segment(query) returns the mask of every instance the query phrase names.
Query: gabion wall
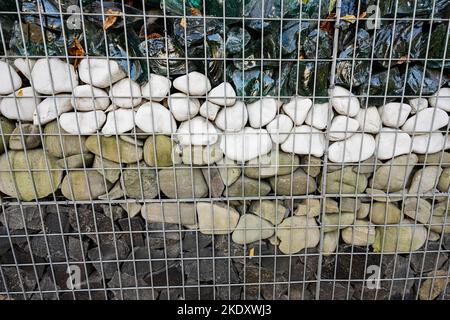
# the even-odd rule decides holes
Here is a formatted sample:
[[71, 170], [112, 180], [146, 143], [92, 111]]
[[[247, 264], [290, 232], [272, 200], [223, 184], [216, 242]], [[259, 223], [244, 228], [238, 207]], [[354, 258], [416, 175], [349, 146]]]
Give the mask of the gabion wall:
[[450, 1], [444, 0], [389, 1], [323, 0], [225, 0], [136, 0], [111, 2], [95, 0], [10, 0], [0, 3], [1, 43], [0, 96], [0, 299], [449, 299], [450, 242], [449, 189], [450, 183], [449, 122], [450, 102]]

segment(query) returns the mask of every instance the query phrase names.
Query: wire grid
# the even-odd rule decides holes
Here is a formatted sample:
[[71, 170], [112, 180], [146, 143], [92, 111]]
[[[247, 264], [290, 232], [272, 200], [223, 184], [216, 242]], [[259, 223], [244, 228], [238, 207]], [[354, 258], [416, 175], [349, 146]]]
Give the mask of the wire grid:
[[[294, 155], [289, 165], [275, 164], [281, 167], [291, 167], [290, 190], [289, 194], [279, 194], [277, 191], [279, 175], [275, 173], [273, 192], [268, 194], [262, 194], [261, 189], [265, 184], [259, 175], [258, 182], [258, 192], [254, 195], [245, 195], [244, 180], [241, 180], [242, 195], [232, 196], [227, 194], [214, 196], [209, 192], [207, 197], [195, 197], [196, 180], [198, 176], [193, 172], [202, 169], [208, 185], [211, 185], [211, 172], [218, 169], [240, 169], [242, 173], [252, 165], [241, 163], [230, 164], [186, 165], [173, 166], [164, 170], [172, 170], [173, 174], [175, 194], [175, 198], [166, 198], [161, 192], [154, 198], [145, 198], [144, 193], [144, 186], [143, 171], [150, 169], [160, 170], [157, 164], [153, 167], [144, 166], [139, 162], [126, 167], [121, 159], [123, 155], [118, 151], [119, 166], [110, 168], [108, 164], [103, 162], [102, 148], [100, 146], [102, 133], [98, 131], [95, 135], [99, 146], [101, 163], [99, 170], [101, 171], [105, 188], [108, 189], [108, 182], [105, 177], [106, 170], [119, 170], [121, 178], [126, 170], [137, 170], [141, 197], [137, 200], [126, 196], [126, 192], [123, 199], [111, 199], [108, 192], [106, 198], [100, 199], [91, 196], [86, 200], [68, 200], [55, 191], [48, 198], [31, 201], [24, 201], [8, 197], [3, 198], [1, 204], [4, 220], [7, 221], [5, 211], [9, 208], [19, 207], [22, 215], [23, 224], [27, 226], [26, 210], [31, 206], [38, 210], [42, 227], [42, 234], [31, 233], [27, 228], [23, 229], [24, 234], [12, 234], [6, 224], [6, 235], [0, 235], [0, 240], [8, 241], [11, 247], [12, 262], [2, 264], [0, 268], [0, 280], [5, 283], [7, 269], [13, 269], [20, 273], [22, 268], [28, 268], [35, 275], [36, 287], [31, 289], [26, 286], [27, 279], [22, 275], [17, 277], [18, 285], [16, 290], [0, 287], [0, 295], [15, 299], [28, 299], [32, 297], [40, 299], [52, 298], [57, 299], [109, 299], [114, 291], [114, 299], [129, 299], [130, 297], [140, 299], [187, 299], [208, 298], [251, 299], [257, 296], [263, 296], [267, 299], [273, 298], [304, 299], [387, 299], [395, 298], [406, 299], [417, 299], [419, 295], [419, 289], [413, 295], [408, 292], [409, 282], [413, 281], [416, 287], [427, 279], [432, 279], [432, 289], [438, 280], [442, 278], [449, 280], [449, 263], [443, 266], [448, 269], [445, 275], [430, 275], [424, 272], [417, 272], [411, 275], [409, 267], [406, 275], [398, 275], [396, 271], [399, 263], [397, 260], [406, 258], [409, 264], [414, 255], [423, 253], [422, 268], [430, 254], [437, 254], [437, 261], [441, 255], [446, 256], [450, 251], [443, 249], [442, 243], [444, 238], [443, 233], [439, 241], [439, 250], [428, 250], [428, 237], [424, 246], [417, 251], [406, 253], [397, 252], [393, 255], [382, 253], [374, 253], [369, 245], [361, 246], [348, 245], [345, 250], [341, 251], [342, 246], [337, 246], [337, 250], [332, 255], [325, 255], [323, 251], [324, 227], [320, 228], [320, 240], [318, 248], [307, 248], [295, 254], [285, 255], [274, 249], [270, 249], [265, 240], [238, 247], [232, 241], [230, 233], [219, 237], [202, 235], [197, 228], [190, 229], [182, 227], [181, 218], [183, 211], [182, 206], [187, 203], [195, 206], [200, 202], [225, 204], [228, 212], [232, 211], [231, 206], [238, 204], [243, 207], [245, 213], [247, 205], [268, 200], [275, 202], [277, 219], [278, 217], [278, 208], [283, 205], [291, 209], [289, 216], [293, 215], [294, 209], [301, 200], [319, 199], [323, 213], [329, 200], [349, 198], [362, 201], [371, 205], [369, 216], [371, 218], [375, 194], [361, 193], [347, 193], [342, 190], [344, 183], [344, 169], [348, 164], [338, 164], [330, 162], [328, 156], [328, 147], [330, 143], [330, 134], [339, 133], [350, 134], [349, 129], [342, 132], [330, 132], [331, 117], [328, 113], [327, 128], [325, 135], [325, 154], [318, 164], [310, 163], [310, 156], [304, 155], [300, 163], [294, 163]], [[117, 205], [129, 206], [136, 203], [146, 205], [151, 204], [176, 204], [179, 222], [168, 229], [169, 224], [162, 223], [159, 228], [154, 229], [146, 222], [141, 230], [133, 230], [133, 218], [127, 217], [127, 227], [119, 227], [111, 218], [109, 231], [99, 230], [99, 207], [106, 208], [112, 213]], [[314, 83], [316, 83], [317, 67], [319, 62], [331, 62], [331, 70], [329, 88], [335, 87], [337, 61], [349, 60], [352, 64], [350, 82], [350, 91], [352, 91], [353, 77], [355, 62], [366, 60], [370, 62], [372, 71], [374, 61], [388, 60], [387, 74], [391, 73], [392, 47], [389, 57], [385, 59], [374, 58], [375, 41], [372, 42], [371, 58], [356, 58], [355, 49], [351, 58], [338, 58], [339, 35], [346, 31], [339, 28], [341, 17], [340, 11], [342, 3], [338, 0], [336, 4], [336, 17], [331, 16], [319, 21], [334, 23], [332, 55], [330, 58], [319, 58], [319, 32], [317, 33], [316, 48], [316, 56], [313, 60], [305, 58], [302, 60], [314, 62]], [[103, 236], [112, 236], [113, 251], [113, 258], [104, 260], [99, 245], [97, 259], [88, 259], [85, 247], [81, 246], [82, 258], [78, 261], [73, 261], [68, 254], [67, 242], [62, 240], [64, 259], [52, 257], [50, 238], [58, 237], [63, 240], [69, 236], [82, 242], [87, 237], [99, 244]], [[182, 16], [174, 16], [167, 13], [165, 1], [162, 1], [162, 11], [157, 14], [149, 13], [137, 15], [125, 13], [125, 4], [122, 0], [123, 9], [120, 16], [126, 25], [126, 21], [138, 17], [143, 19], [145, 39], [149, 36], [147, 20], [154, 18], [162, 19], [164, 32], [166, 53], [168, 50], [168, 27], [170, 19], [177, 18], [186, 20], [193, 19], [202, 19], [205, 33], [209, 18], [220, 21], [225, 25], [227, 20], [240, 21], [244, 30], [246, 22], [253, 19], [258, 20], [262, 18], [238, 17], [226, 17], [225, 8], [221, 18], [207, 16], [205, 11], [199, 16], [191, 16], [185, 11]], [[403, 181], [404, 187], [400, 194], [389, 192], [391, 174], [389, 174], [388, 183], [388, 192], [383, 195], [376, 194], [377, 198], [385, 198], [393, 196], [401, 197], [401, 210], [403, 211], [404, 201], [409, 198], [424, 199], [432, 200], [432, 217], [434, 213], [434, 204], [446, 197], [445, 211], [448, 211], [448, 192], [409, 193], [405, 191], [407, 181]], [[67, 271], [74, 265], [80, 267], [83, 279], [82, 287], [78, 288], [70, 288], [62, 286], [46, 286], [40, 280], [44, 267], [54, 283], [60, 283], [67, 278]], [[242, 49], [242, 58], [231, 57], [215, 58], [208, 58], [205, 45], [204, 57], [191, 57], [187, 55], [179, 58], [166, 56], [166, 63], [179, 60], [184, 62], [187, 67], [190, 61], [204, 61], [205, 69], [203, 73], [208, 74], [208, 63], [217, 60], [222, 61], [224, 74], [226, 74], [227, 65], [237, 61], [245, 62], [250, 59], [245, 58], [244, 45]], [[383, 278], [382, 283], [387, 284], [375, 289], [369, 289], [364, 286], [367, 279], [366, 269], [373, 264], [382, 265], [385, 260], [390, 262], [389, 269], [390, 275]], [[43, 237], [47, 254], [47, 259], [37, 259], [33, 254], [27, 254], [27, 263], [23, 263], [23, 252], [16, 251], [15, 241], [24, 241], [29, 248], [34, 237]], [[93, 215], [95, 229], [88, 232], [77, 231], [65, 233], [63, 217], [70, 209], [75, 213], [77, 229], [81, 230], [80, 225], [81, 215]], [[73, 189], [68, 173], [78, 171], [83, 172], [88, 180], [88, 172], [98, 170], [89, 166], [86, 158], [82, 155], [83, 166], [79, 168], [69, 168], [66, 157], [63, 157], [64, 167], [60, 169], [51, 168], [47, 160], [45, 169], [40, 171], [48, 174], [49, 181], [51, 181], [51, 171], [62, 171], [69, 179], [69, 188]], [[342, 169], [339, 180], [339, 192], [335, 193], [327, 192], [327, 173], [314, 178], [308, 174], [318, 167], [324, 173]], [[115, 266], [119, 272], [125, 263], [131, 263], [133, 271], [132, 279], [123, 279], [123, 273], [117, 272], [118, 278], [114, 285], [101, 275], [106, 267]], [[48, 134], [43, 131], [43, 126], [39, 125], [39, 132], [31, 133], [24, 132], [22, 127], [18, 127], [21, 141], [25, 141], [27, 137], [38, 136], [43, 146], [48, 135], [58, 136], [65, 155], [64, 144], [61, 139], [68, 133], [62, 133], [60, 127], [57, 134]], [[293, 189], [298, 187], [293, 184], [294, 167], [302, 168], [307, 174], [306, 189], [305, 194], [296, 194]], [[284, 62], [291, 61], [296, 63], [297, 59], [282, 58], [281, 41], [281, 36], [279, 54], [277, 59], [264, 59], [264, 45], [261, 45], [261, 58], [255, 60], [260, 63], [260, 70], [262, 75], [265, 63], [277, 63], [280, 71]], [[188, 175], [191, 186], [191, 196], [178, 197], [178, 180], [180, 176], [176, 174], [176, 170], [184, 170], [183, 176]], [[47, 232], [45, 225], [45, 210], [51, 210], [57, 214], [59, 232]], [[144, 258], [136, 257], [133, 249], [138, 246], [133, 243], [138, 235], [145, 235], [145, 247], [148, 257]], [[359, 162], [352, 165], [357, 174], [357, 186], [362, 168], [372, 167], [374, 172], [381, 164], [375, 156], [372, 162]], [[162, 256], [158, 255], [151, 249], [150, 240], [153, 236], [162, 233], [163, 243]], [[135, 130], [121, 135], [134, 140], [135, 150], [137, 155], [139, 141], [149, 135]], [[301, 26], [302, 22], [310, 20], [300, 16], [296, 18], [263, 18], [269, 21], [277, 21], [281, 24], [280, 31], [280, 36], [283, 30], [282, 26], [289, 21], [296, 21]], [[131, 252], [126, 258], [120, 257], [119, 239], [129, 239]], [[128, 77], [131, 77], [130, 61], [137, 59], [143, 59], [146, 63], [149, 77], [151, 68], [149, 62], [153, 59], [162, 59], [154, 57], [137, 58], [127, 54]], [[426, 97], [422, 92], [423, 80], [419, 95], [410, 96], [405, 93], [406, 83], [405, 79], [401, 97], [395, 96], [400, 102], [407, 102], [408, 99]], [[194, 234], [194, 252], [183, 250], [184, 243], [181, 239], [189, 234]], [[30, 67], [30, 59], [46, 58], [50, 62], [44, 30], [41, 26], [46, 55], [40, 56], [25, 55], [24, 59]], [[427, 160], [429, 154], [424, 154], [424, 161], [416, 164], [407, 163], [400, 165], [400, 169], [412, 167], [423, 168], [430, 164]], [[432, 59], [428, 59], [428, 50], [430, 45], [431, 27], [428, 36], [427, 51], [425, 59], [420, 58], [412, 59], [406, 63], [406, 71], [409, 67], [409, 62], [420, 61], [426, 65]], [[5, 54], [3, 58], [10, 59], [22, 57], [8, 54], [7, 47], [7, 40], [1, 27], [1, 34], [2, 43]], [[293, 139], [309, 139], [310, 152], [313, 147], [313, 139], [315, 132], [308, 132], [305, 137], [300, 134], [295, 134]], [[196, 278], [190, 279], [184, 277], [185, 269], [190, 267], [193, 262], [196, 266]], [[357, 32], [367, 19], [358, 11], [354, 24]], [[136, 270], [144, 264], [148, 266], [149, 274], [144, 282]], [[237, 261], [242, 265], [241, 278], [232, 280], [232, 274]], [[433, 25], [435, 18], [424, 19], [416, 16], [415, 9], [412, 17], [406, 18], [413, 23], [417, 21], [426, 21]], [[123, 58], [109, 56], [107, 49], [105, 57], [93, 57], [87, 51], [86, 59], [99, 58], [109, 61]], [[96, 14], [84, 12], [82, 3], [77, 3], [81, 9], [79, 16], [83, 26], [87, 16]], [[70, 55], [66, 47], [65, 55], [59, 56], [51, 56], [62, 59], [69, 64], [71, 59], [75, 59], [80, 57]], [[397, 19], [397, 9], [393, 17], [380, 17], [379, 20], [393, 22], [392, 26], [395, 30]], [[24, 149], [28, 169], [26, 171], [30, 177], [39, 170], [31, 168], [26, 149]], [[393, 296], [394, 284], [404, 283], [404, 288], [399, 296]], [[90, 279], [92, 275], [91, 268], [95, 264], [100, 266], [102, 272], [94, 279]], [[42, 9], [35, 13], [42, 25], [48, 14]], [[205, 237], [209, 238], [211, 242], [207, 255], [201, 244]], [[315, 179], [318, 185], [322, 185], [319, 191], [309, 190], [310, 182]], [[14, 14], [20, 19], [22, 15], [31, 13], [18, 10], [15, 12], [0, 12], [0, 14]], [[175, 245], [179, 247], [179, 255], [174, 257], [167, 251]], [[211, 281], [200, 281], [203, 272], [212, 272]], [[316, 94], [314, 87], [312, 95], [308, 97], [315, 103], [319, 98], [329, 98]], [[178, 267], [182, 275], [179, 279], [171, 273], [173, 265]], [[384, 105], [390, 97], [387, 86], [384, 93], [381, 97]], [[300, 44], [303, 40], [299, 31], [297, 50], [297, 56], [301, 55]], [[124, 26], [125, 40], [125, 52], [129, 52], [127, 30]], [[439, 23], [447, 23], [447, 33], [450, 33], [449, 19], [438, 18]], [[273, 265], [269, 274], [260, 266], [266, 263]], [[257, 278], [247, 276], [247, 270], [253, 270], [257, 269]], [[351, 227], [353, 223], [346, 225], [341, 222], [340, 214], [337, 228]], [[158, 262], [164, 266], [154, 275], [153, 268]], [[60, 18], [74, 14], [64, 12], [60, 3]], [[277, 100], [292, 97], [281, 95], [281, 88], [278, 88]], [[103, 11], [100, 15], [103, 23], [110, 14]], [[446, 137], [449, 132], [449, 125], [440, 130]], [[1, 132], [1, 137], [5, 147], [8, 135]], [[444, 150], [442, 150], [437, 165], [442, 166]], [[180, 133], [174, 132], [170, 135], [174, 139], [179, 139]], [[270, 98], [263, 96], [262, 89], [258, 97], [262, 101]], [[80, 149], [84, 143], [83, 137], [78, 135]], [[393, 172], [399, 168], [391, 163], [389, 171]], [[386, 228], [390, 226], [399, 227], [399, 225], [385, 223], [381, 227]], [[448, 297], [447, 286], [440, 298]], [[440, 84], [444, 74], [444, 66], [440, 70]], [[8, 156], [9, 173], [14, 171]], [[368, 86], [370, 90], [372, 72], [369, 72]], [[156, 183], [160, 191], [159, 174], [156, 175]], [[262, 165], [260, 161], [255, 167], [261, 172]], [[188, 94], [188, 98], [205, 98], [204, 96], [194, 96]], [[106, 30], [102, 30], [106, 45], [107, 46]], [[116, 146], [119, 151], [119, 138], [116, 134]], [[355, 268], [360, 270], [362, 264], [364, 272], [353, 272]], [[360, 292], [354, 291], [355, 285], [360, 285]], [[320, 214], [318, 218], [319, 224], [324, 225]], [[275, 236], [282, 229], [278, 226], [275, 230]], [[188, 45], [186, 40], [184, 51], [188, 53]], [[63, 27], [62, 31], [64, 39], [68, 40]], [[14, 94], [15, 104], [18, 109], [18, 100]], [[47, 97], [36, 95], [34, 100]], [[156, 120], [152, 117], [149, 121], [155, 125]], [[417, 220], [412, 227], [416, 233]], [[438, 268], [437, 262], [432, 271], [436, 272]], [[354, 131], [360, 133], [366, 133], [364, 129]], [[165, 219], [161, 205], [161, 219]], [[203, 9], [209, 1], [203, 0]], [[411, 40], [410, 38], [408, 52], [411, 52]], [[439, 61], [445, 61], [447, 52]], [[367, 98], [364, 108], [370, 106]], [[339, 265], [338, 261], [345, 261], [344, 266]], [[419, 206], [416, 205], [416, 216], [418, 216]], [[61, 96], [52, 95], [54, 101]], [[236, 134], [232, 132], [226, 132], [226, 136]], [[225, 266], [223, 270], [215, 270], [220, 266]], [[25, 32], [20, 25], [22, 38]], [[413, 132], [411, 137], [423, 132]], [[156, 145], [155, 135], [152, 135], [154, 145]], [[264, 27], [260, 38], [264, 39]], [[261, 144], [261, 132], [255, 132], [260, 138]], [[212, 265], [211, 270], [204, 270], [209, 267], [208, 263]], [[290, 133], [279, 131], [278, 135]], [[215, 249], [222, 245], [223, 251]], [[278, 108], [277, 115], [281, 114], [281, 108]], [[226, 272], [225, 281], [221, 272]], [[281, 12], [285, 3], [281, 1]], [[224, 32], [224, 43], [228, 35]], [[299, 79], [297, 75], [297, 90], [299, 86]], [[90, 185], [85, 184], [91, 194]], [[356, 217], [357, 211], [356, 206], [353, 213]], [[168, 71], [167, 77], [174, 78]], [[36, 186], [33, 184], [34, 191], [37, 195]], [[284, 295], [277, 295], [281, 289]], [[144, 0], [141, 5], [145, 8], [146, 4]], [[257, 228], [261, 235], [264, 230]], [[297, 74], [299, 74], [299, 64], [297, 64]], [[397, 132], [394, 132], [395, 140], [397, 140]], [[105, 2], [99, 1], [103, 8]], [[11, 71], [7, 77], [12, 79]], [[304, 3], [300, 0], [300, 9]], [[321, 24], [317, 23], [317, 32]], [[448, 48], [448, 36], [445, 43]], [[363, 97], [370, 96], [369, 91]], [[411, 145], [409, 155], [413, 153]], [[262, 5], [264, 13], [265, 0]], [[156, 149], [153, 154], [156, 160]], [[245, 145], [241, 152], [245, 153]], [[168, 241], [174, 237], [179, 239]], [[279, 272], [283, 272], [284, 276], [280, 276]], [[375, 34], [379, 29], [373, 29]], [[354, 46], [357, 45], [355, 36]], [[433, 0], [433, 14], [435, 2]], [[256, 98], [251, 96], [242, 98]], [[448, 223], [444, 217], [444, 224]], [[23, 121], [17, 120], [20, 125]], [[418, 5], [416, 0], [414, 8]], [[7, 147], [4, 152], [8, 154]], [[321, 5], [318, 10], [320, 15]], [[18, 189], [15, 184], [16, 194]], [[238, 290], [239, 295], [235, 297]], [[117, 130], [117, 120], [115, 126]], [[197, 225], [197, 215], [195, 215]]]

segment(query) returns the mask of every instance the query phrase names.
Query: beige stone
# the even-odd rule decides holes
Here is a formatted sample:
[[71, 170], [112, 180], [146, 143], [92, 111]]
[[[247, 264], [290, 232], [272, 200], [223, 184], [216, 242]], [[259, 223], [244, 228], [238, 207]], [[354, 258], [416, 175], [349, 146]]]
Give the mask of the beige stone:
[[111, 188], [112, 184], [106, 180], [96, 171], [91, 170], [87, 171], [76, 171], [70, 172], [65, 177], [61, 185], [61, 192], [67, 199], [80, 201], [81, 200], [95, 200], [100, 196], [104, 194]]
[[119, 163], [134, 163], [138, 162], [143, 159], [143, 149], [133, 144], [127, 142], [115, 136], [105, 137], [107, 136], [97, 136], [93, 135], [86, 139], [86, 146], [88, 150], [98, 156], [105, 158], [105, 159]]
[[54, 157], [45, 153], [43, 149], [28, 150], [26, 155], [24, 151], [10, 151], [0, 155], [0, 191], [12, 197], [27, 201], [43, 198], [55, 192], [60, 185], [63, 175], [63, 170], [59, 168]]
[[194, 203], [186, 203], [167, 202], [163, 203], [147, 203], [142, 206], [141, 213], [142, 217], [149, 222], [159, 222], [179, 224], [186, 225], [194, 225], [196, 222], [196, 207]]
[[232, 207], [228, 207], [224, 204], [220, 203], [198, 202], [197, 207], [198, 224], [200, 232], [204, 234], [212, 234], [216, 235], [223, 234], [229, 234], [235, 229], [240, 217], [238, 212]]
[[287, 254], [294, 254], [305, 248], [310, 248], [315, 247], [319, 244], [320, 238], [320, 230], [314, 218], [309, 218], [305, 216], [294, 216], [285, 219], [282, 223], [277, 226], [276, 234], [280, 241], [279, 248], [282, 253]]
[[358, 246], [365, 246], [370, 245], [374, 243], [376, 234], [375, 227], [370, 225], [368, 221], [364, 220], [356, 220], [353, 226], [346, 228], [342, 230], [342, 238], [345, 243]]

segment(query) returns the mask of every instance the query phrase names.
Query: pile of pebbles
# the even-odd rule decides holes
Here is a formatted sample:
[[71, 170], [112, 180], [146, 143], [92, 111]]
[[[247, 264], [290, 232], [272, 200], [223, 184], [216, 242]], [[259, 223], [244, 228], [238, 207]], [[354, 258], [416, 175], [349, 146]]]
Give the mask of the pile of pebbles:
[[[377, 297], [437, 298], [447, 295], [449, 236], [448, 194], [450, 183], [450, 140], [449, 133], [450, 87], [443, 87], [431, 96], [363, 108], [358, 98], [345, 88], [337, 86], [329, 89], [329, 102], [317, 103], [308, 98], [297, 96], [285, 102], [270, 96], [251, 101], [238, 100], [232, 84], [225, 82], [213, 88], [205, 75], [195, 71], [171, 80], [153, 73], [143, 87], [131, 80], [115, 61], [89, 58], [81, 60], [78, 69], [62, 60], [52, 59], [1, 61], [0, 100], [0, 191], [3, 197], [3, 211], [0, 215], [0, 249], [1, 263], [0, 292], [28, 292], [14, 298], [77, 298], [142, 298], [149, 299], [209, 297], [228, 298], [306, 298], [315, 296], [317, 271], [321, 270], [321, 279], [365, 279], [364, 265], [380, 264], [387, 279], [401, 277], [384, 265], [398, 263], [411, 282], [382, 286]], [[339, 281], [341, 287], [325, 281], [319, 293], [332, 298], [360, 298], [373, 293], [360, 282]], [[67, 266], [79, 265], [84, 275], [83, 285], [92, 289], [74, 293], [67, 289]], [[358, 271], [350, 273], [339, 263], [338, 252], [360, 252]], [[258, 283], [261, 279], [279, 282], [294, 281], [290, 286], [286, 284], [241, 287], [241, 283]], [[66, 201], [72, 205], [35, 206], [41, 200]], [[42, 263], [42, 268], [11, 266], [21, 263]], [[292, 270], [297, 278], [312, 283], [295, 284]], [[54, 292], [41, 295], [42, 287]], [[199, 283], [211, 285], [198, 290]], [[320, 267], [317, 256], [325, 257]], [[427, 276], [436, 278], [430, 286]], [[144, 289], [119, 290], [138, 286]], [[175, 286], [172, 293], [166, 286]]]

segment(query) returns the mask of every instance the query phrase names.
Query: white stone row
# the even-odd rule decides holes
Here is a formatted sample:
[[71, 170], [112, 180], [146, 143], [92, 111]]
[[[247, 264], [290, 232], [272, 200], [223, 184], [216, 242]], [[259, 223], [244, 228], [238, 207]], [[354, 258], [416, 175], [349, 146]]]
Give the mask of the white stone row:
[[[387, 160], [400, 155], [412, 152], [420, 154], [437, 152], [448, 148], [448, 137], [438, 131], [448, 127], [450, 106], [450, 88], [444, 86], [429, 99], [417, 98], [402, 102], [391, 102], [379, 107], [361, 108], [359, 101], [349, 90], [338, 86], [329, 90], [330, 102], [314, 104], [311, 99], [299, 96], [294, 97], [284, 104], [273, 97], [267, 97], [247, 104], [236, 99], [236, 94], [231, 84], [224, 82], [213, 88], [208, 78], [199, 72], [192, 72], [174, 79], [173, 83], [165, 77], [151, 73], [148, 83], [142, 86], [127, 77], [116, 61], [101, 59], [82, 59], [77, 72], [73, 66], [59, 59], [51, 58], [36, 60], [17, 59], [12, 66], [0, 60], [0, 70], [6, 75], [0, 81], [0, 94], [4, 96], [0, 103], [0, 113], [7, 118], [43, 125], [58, 118], [61, 128], [71, 134], [89, 135], [100, 132], [106, 135], [123, 134], [137, 127], [143, 132], [170, 135], [181, 145], [211, 145], [217, 143], [228, 158], [242, 162], [250, 160], [266, 154], [279, 145], [282, 151], [321, 157], [327, 152], [330, 162], [359, 162], [374, 156], [381, 160]], [[31, 86], [22, 88], [22, 79], [19, 72], [29, 79]], [[202, 105], [199, 98], [206, 98]], [[172, 87], [179, 91], [173, 93]]]

